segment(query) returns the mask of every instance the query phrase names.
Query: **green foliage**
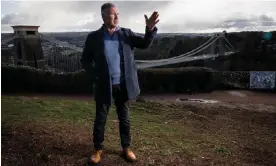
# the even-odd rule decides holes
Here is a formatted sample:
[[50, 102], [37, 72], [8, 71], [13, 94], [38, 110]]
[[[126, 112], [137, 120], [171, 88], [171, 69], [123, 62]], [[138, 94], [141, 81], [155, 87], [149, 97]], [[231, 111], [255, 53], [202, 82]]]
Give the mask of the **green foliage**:
[[187, 91], [201, 91], [210, 90], [209, 85], [212, 84], [212, 70], [207, 68], [200, 68], [188, 67], [186, 68], [173, 68], [151, 69], [147, 69], [141, 70], [138, 72], [140, 84], [142, 88], [142, 90], [146, 90], [146, 91], [151, 93], [156, 92], [175, 92], [179, 93]]
[[[195, 92], [209, 91], [220, 88], [233, 88], [227, 83], [232, 83], [240, 85], [248, 85], [249, 81], [249, 72], [218, 72], [208, 68], [198, 67], [188, 67], [186, 68], [176, 68], [150, 69], [138, 70], [139, 81], [142, 93], [165, 93], [163, 92], [172, 93]], [[84, 70], [68, 73], [57, 73], [36, 69], [30, 67], [22, 66], [6, 65], [2, 64], [2, 92], [35, 92], [58, 93], [93, 93], [93, 83], [91, 79]]]
[[22, 66], [6, 65], [2, 64], [2, 80], [3, 78], [2, 85], [3, 91], [14, 92], [35, 92], [58, 93], [92, 93], [93, 91], [92, 81], [90, 77], [83, 70], [75, 72], [67, 73], [58, 73], [36, 69], [26, 66]]
[[213, 78], [218, 81], [215, 82], [217, 83], [216, 87], [224, 89], [233, 88], [238, 88], [245, 89], [249, 88], [250, 78], [250, 73], [247, 71], [238, 71], [240, 72], [232, 71], [218, 71], [213, 73]]

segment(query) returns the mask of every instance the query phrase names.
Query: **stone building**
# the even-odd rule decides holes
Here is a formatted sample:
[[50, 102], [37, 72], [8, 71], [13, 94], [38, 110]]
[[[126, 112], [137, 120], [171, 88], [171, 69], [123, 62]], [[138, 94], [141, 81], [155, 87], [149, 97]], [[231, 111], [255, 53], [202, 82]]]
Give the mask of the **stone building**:
[[44, 59], [40, 36], [38, 32], [38, 30], [39, 26], [32, 26], [19, 25], [15, 26], [12, 26], [12, 27], [14, 31], [14, 45], [13, 50], [15, 55], [14, 58], [14, 63], [18, 65], [22, 65], [31, 66], [37, 68], [44, 68], [45, 66], [45, 61]]

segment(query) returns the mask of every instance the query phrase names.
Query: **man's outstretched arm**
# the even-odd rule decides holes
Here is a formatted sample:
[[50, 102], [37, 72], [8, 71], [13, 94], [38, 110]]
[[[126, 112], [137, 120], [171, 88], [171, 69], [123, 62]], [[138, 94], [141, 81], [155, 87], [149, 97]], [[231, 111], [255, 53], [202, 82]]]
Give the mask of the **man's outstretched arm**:
[[139, 49], [144, 49], [149, 48], [152, 44], [155, 37], [157, 33], [157, 28], [155, 27], [151, 30], [146, 26], [145, 34], [144, 36], [137, 34], [134, 32], [130, 30], [129, 34], [130, 40], [132, 47], [141, 48]]

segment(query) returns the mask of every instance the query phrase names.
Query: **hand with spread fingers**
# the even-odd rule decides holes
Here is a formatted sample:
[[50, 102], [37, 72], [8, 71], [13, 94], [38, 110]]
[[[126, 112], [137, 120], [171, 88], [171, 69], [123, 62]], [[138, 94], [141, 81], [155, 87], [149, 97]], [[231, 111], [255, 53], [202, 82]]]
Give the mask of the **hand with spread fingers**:
[[147, 16], [148, 15], [144, 15], [146, 23], [146, 26], [151, 30], [154, 28], [159, 21], [158, 16], [159, 18], [159, 16], [158, 12], [154, 11], [150, 17], [149, 19]]

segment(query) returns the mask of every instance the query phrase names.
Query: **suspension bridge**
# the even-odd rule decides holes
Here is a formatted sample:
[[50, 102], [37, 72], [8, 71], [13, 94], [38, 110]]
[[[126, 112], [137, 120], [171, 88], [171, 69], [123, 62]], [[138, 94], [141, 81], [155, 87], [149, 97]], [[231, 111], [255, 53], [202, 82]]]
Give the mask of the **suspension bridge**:
[[[154, 60], [136, 60], [136, 65], [138, 69], [142, 69], [168, 65], [186, 62], [198, 60], [210, 59], [211, 58], [213, 59], [220, 56], [228, 56], [232, 55], [237, 52], [238, 52], [228, 40], [225, 36], [224, 32], [220, 33], [214, 33], [213, 35], [209, 36], [209, 39], [204, 43], [198, 47], [186, 53], [176, 56], [170, 58]], [[44, 35], [40, 33], [39, 34], [38, 36], [42, 42], [45, 41], [50, 42], [50, 43], [59, 47], [67, 48], [69, 49], [71, 53], [76, 52], [81, 53], [83, 50], [83, 48], [78, 47], [67, 42], [61, 41], [51, 36]], [[12, 41], [16, 38], [16, 34], [12, 37], [7, 39], [2, 40], [2, 44], [4, 44], [8, 43]], [[44, 53], [46, 52], [48, 51], [44, 51]], [[182, 46], [185, 47], [185, 45]]]

